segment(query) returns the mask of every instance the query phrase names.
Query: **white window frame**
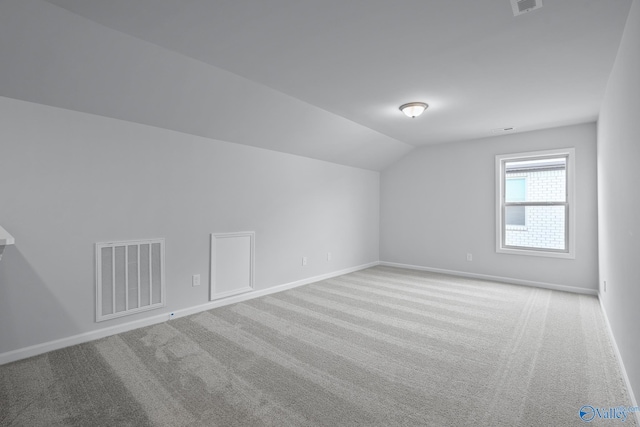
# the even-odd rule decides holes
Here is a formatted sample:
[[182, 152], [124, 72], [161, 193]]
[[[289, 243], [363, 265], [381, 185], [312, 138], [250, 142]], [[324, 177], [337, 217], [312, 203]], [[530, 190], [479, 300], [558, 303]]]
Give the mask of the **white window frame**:
[[[530, 152], [497, 155], [495, 168], [496, 172], [496, 253], [558, 258], [575, 259], [575, 228], [576, 223], [575, 194], [575, 148], [570, 148], [559, 149]], [[509, 247], [505, 245], [506, 226], [504, 217], [505, 199], [505, 166], [507, 162], [539, 159], [562, 156], [567, 156], [566, 175], [566, 189], [565, 240], [566, 250], [562, 251], [542, 248], [529, 248]]]

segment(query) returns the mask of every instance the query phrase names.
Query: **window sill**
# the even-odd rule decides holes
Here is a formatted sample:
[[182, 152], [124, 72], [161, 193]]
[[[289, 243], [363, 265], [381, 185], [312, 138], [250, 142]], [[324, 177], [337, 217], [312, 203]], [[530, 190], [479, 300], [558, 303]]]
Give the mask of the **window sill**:
[[572, 252], [555, 252], [543, 250], [527, 249], [521, 249], [500, 247], [496, 249], [497, 254], [498, 253], [516, 255], [533, 256], [553, 258], [570, 259], [575, 259], [575, 254]]

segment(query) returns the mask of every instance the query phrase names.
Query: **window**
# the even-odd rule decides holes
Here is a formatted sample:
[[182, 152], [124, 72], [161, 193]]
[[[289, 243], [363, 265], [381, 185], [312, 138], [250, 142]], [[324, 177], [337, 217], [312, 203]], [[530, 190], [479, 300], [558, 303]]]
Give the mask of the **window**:
[[[507, 176], [505, 183], [505, 196], [507, 202], [524, 202], [526, 199], [525, 195], [526, 191], [526, 177], [517, 177]], [[507, 229], [512, 229], [515, 227], [522, 227], [526, 226], [526, 206], [509, 206], [505, 211], [505, 223]]]
[[574, 258], [574, 234], [575, 216], [573, 197], [574, 149], [563, 149], [528, 153], [522, 153], [496, 156], [497, 194], [497, 252], [527, 255]]

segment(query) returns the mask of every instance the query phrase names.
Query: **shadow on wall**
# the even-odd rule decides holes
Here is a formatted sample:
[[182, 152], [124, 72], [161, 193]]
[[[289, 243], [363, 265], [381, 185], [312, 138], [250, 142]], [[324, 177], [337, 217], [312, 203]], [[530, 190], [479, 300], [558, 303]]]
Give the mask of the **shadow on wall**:
[[[0, 354], [48, 341], [68, 335], [74, 335], [69, 331], [81, 331], [49, 289], [46, 282], [35, 270], [15, 244], [5, 250], [0, 265]], [[30, 312], [28, 325], [23, 321], [19, 324], [15, 319], [24, 319], [24, 314], [18, 315], [26, 310]], [[37, 331], [38, 336], [32, 336], [24, 331]], [[60, 336], [50, 336], [61, 330]]]

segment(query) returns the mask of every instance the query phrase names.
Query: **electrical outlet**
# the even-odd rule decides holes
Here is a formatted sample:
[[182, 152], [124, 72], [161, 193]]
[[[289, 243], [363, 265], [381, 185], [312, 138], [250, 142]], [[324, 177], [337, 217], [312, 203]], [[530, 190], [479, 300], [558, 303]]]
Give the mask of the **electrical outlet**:
[[332, 253], [330, 252], [328, 252], [327, 255], [327, 261], [331, 261], [332, 257]]
[[467, 253], [466, 258], [467, 261], [472, 261], [473, 259], [473, 255], [471, 253]]
[[175, 318], [175, 313], [171, 312], [170, 314], [169, 312], [169, 320], [171, 320]]
[[307, 264], [307, 257], [302, 257], [302, 266], [306, 266]]
[[198, 286], [200, 286], [201, 282], [200, 279], [200, 275], [198, 274], [192, 276], [192, 285], [193, 287]]

